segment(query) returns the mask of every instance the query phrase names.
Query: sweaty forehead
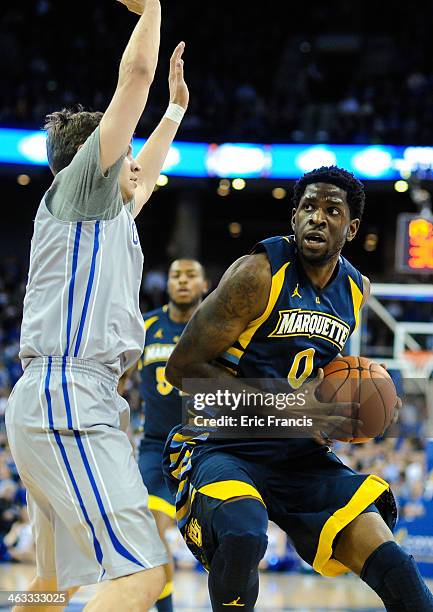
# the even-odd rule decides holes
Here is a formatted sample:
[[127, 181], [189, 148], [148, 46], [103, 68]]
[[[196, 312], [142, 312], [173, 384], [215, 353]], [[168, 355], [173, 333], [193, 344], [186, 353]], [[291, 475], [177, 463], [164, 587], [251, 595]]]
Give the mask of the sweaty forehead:
[[341, 188], [336, 185], [331, 184], [327, 183], [320, 183], [312, 183], [306, 186], [303, 196], [316, 197], [331, 197], [334, 199], [339, 199], [346, 203], [347, 192]]

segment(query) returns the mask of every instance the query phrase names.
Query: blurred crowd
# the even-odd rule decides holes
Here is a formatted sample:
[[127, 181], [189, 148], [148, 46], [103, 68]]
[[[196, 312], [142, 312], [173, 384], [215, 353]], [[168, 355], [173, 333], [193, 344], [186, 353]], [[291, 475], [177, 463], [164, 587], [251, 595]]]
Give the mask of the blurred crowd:
[[[13, 256], [0, 261], [0, 561], [34, 562], [34, 550], [25, 501], [25, 492], [10, 454], [5, 433], [4, 416], [7, 400], [13, 386], [22, 374], [21, 366], [18, 358], [20, 325], [26, 275], [25, 267]], [[424, 448], [425, 440], [426, 405], [418, 395], [408, 395], [402, 412], [400, 436], [365, 445], [335, 444], [335, 450], [342, 460], [355, 470], [364, 473], [372, 472], [382, 477], [390, 483], [397, 498], [401, 516], [406, 520], [412, 520], [424, 514], [426, 503], [433, 497], [433, 472], [427, 472]], [[302, 569], [304, 568], [284, 534], [272, 523], [269, 532], [269, 546], [261, 568], [277, 570]], [[165, 301], [166, 273], [161, 269], [152, 269], [145, 274], [141, 290], [141, 307], [143, 312], [161, 306]], [[124, 394], [131, 406], [131, 437], [137, 449], [143, 426], [138, 372], [136, 371], [125, 387]], [[173, 529], [170, 536], [178, 565], [182, 567], [197, 567], [196, 563], [187, 549], [177, 529]], [[422, 302], [420, 312], [406, 302], [394, 302], [392, 314], [407, 321], [409, 316], [418, 319], [424, 315]]]
[[[433, 21], [433, 4], [423, 0], [413, 7], [409, 4], [328, 2], [311, 1], [306, 12], [302, 3], [290, 3], [290, 18], [283, 16], [284, 2], [267, 11], [261, 3], [230, 2], [207, 3], [205, 12], [200, 3], [191, 0], [185, 3], [163, 3], [163, 21], [160, 65], [146, 110], [137, 131], [140, 136], [146, 136], [164, 111], [168, 97], [166, 81], [169, 54], [180, 39], [187, 41], [186, 74], [191, 92], [191, 104], [180, 131], [183, 139], [224, 141], [232, 139], [294, 142], [375, 143], [430, 145], [433, 140], [433, 43], [428, 25]], [[120, 57], [136, 18], [113, 0], [76, 1], [66, 14], [62, 5], [51, 0], [36, 0], [24, 8], [21, 4], [5, 6], [0, 22], [0, 54], [3, 60], [0, 100], [0, 125], [40, 128], [46, 113], [80, 102], [96, 110], [104, 110], [114, 90]], [[195, 14], [200, 15], [198, 28]]]
[[[396, 4], [348, 3], [342, 0], [324, 3], [312, 0], [306, 12], [302, 3], [290, 3], [290, 18], [283, 17], [284, 2], [268, 11], [262, 3], [207, 3], [205, 12], [201, 3], [191, 1], [182, 3], [162, 3], [164, 15], [160, 63], [148, 103], [136, 133], [147, 137], [164, 111], [169, 97], [166, 81], [170, 51], [181, 38], [188, 43], [185, 57], [186, 75], [191, 92], [191, 103], [179, 132], [183, 139], [215, 141], [240, 140], [278, 141], [300, 143], [376, 143], [430, 146], [433, 141], [433, 41], [428, 24], [433, 22], [433, 3], [421, 0], [414, 9], [410, 4]], [[41, 128], [45, 115], [61, 107], [81, 103], [94, 110], [105, 110], [114, 90], [119, 60], [136, 18], [113, 0], [76, 1], [65, 11], [63, 4], [52, 0], [36, 0], [31, 3], [5, 6], [0, 17], [0, 55], [3, 59], [0, 94], [0, 126]], [[11, 257], [0, 260], [0, 561], [34, 562], [34, 549], [23, 488], [7, 444], [4, 423], [6, 400], [22, 372], [18, 354], [26, 269], [19, 259]], [[419, 396], [409, 396], [404, 407], [400, 437], [359, 446], [337, 443], [334, 449], [343, 461], [358, 471], [376, 473], [390, 483], [397, 498], [401, 516], [408, 522], [422, 516], [433, 495], [433, 473], [427, 470], [424, 447], [426, 408]], [[270, 542], [262, 567], [274, 569], [300, 568], [300, 563], [281, 531], [271, 524], [269, 534]], [[146, 271], [140, 296], [142, 312], [159, 307], [165, 300], [166, 273], [161, 267]], [[392, 301], [386, 307], [397, 320], [426, 321], [430, 303]], [[133, 376], [124, 392], [131, 406], [131, 436], [137, 443], [143, 426], [138, 377]], [[364, 341], [382, 357], [390, 356], [391, 335], [380, 321], [371, 320]], [[195, 562], [186, 548], [177, 529], [170, 533], [176, 560], [179, 566], [195, 566]]]

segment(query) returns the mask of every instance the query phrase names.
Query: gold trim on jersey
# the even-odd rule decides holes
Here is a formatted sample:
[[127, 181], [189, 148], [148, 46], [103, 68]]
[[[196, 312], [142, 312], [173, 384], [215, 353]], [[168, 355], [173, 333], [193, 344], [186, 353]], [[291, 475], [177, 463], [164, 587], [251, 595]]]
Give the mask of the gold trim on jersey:
[[243, 356], [244, 353], [245, 352], [234, 347], [230, 347], [227, 351], [229, 354], [239, 359]]
[[269, 318], [275, 306], [284, 284], [286, 268], [290, 265], [290, 261], [282, 265], [280, 269], [272, 276], [271, 289], [267, 305], [265, 310], [261, 316], [250, 322], [246, 330], [239, 336], [238, 341], [243, 348], [245, 350], [259, 327]]
[[225, 480], [211, 483], [203, 486], [198, 489], [198, 493], [217, 499], [225, 501], [235, 497], [246, 496], [253, 497], [259, 500], [264, 504], [262, 497], [255, 487], [250, 484], [243, 481], [235, 480]]
[[353, 309], [355, 318], [355, 329], [357, 329], [359, 322], [359, 315], [363, 298], [363, 294], [353, 279], [349, 276], [348, 276], [350, 284], [351, 293], [353, 305]]
[[350, 569], [332, 557], [333, 553], [333, 543], [337, 534], [343, 530], [349, 523], [362, 513], [365, 509], [382, 495], [385, 491], [389, 490], [389, 484], [378, 476], [374, 475], [370, 475], [363, 482], [346, 505], [338, 510], [327, 520], [322, 528], [313, 565], [313, 568], [319, 573], [325, 576], [333, 577], [350, 571]]
[[149, 494], [148, 499], [148, 506], [149, 510], [161, 512], [166, 515], [173, 519], [175, 518], [176, 512], [175, 505], [171, 504], [164, 499], [154, 495]]
[[182, 461], [176, 469], [172, 471], [172, 476], [177, 479], [181, 480], [182, 472], [188, 465], [187, 459], [188, 460], [189, 460], [191, 456], [193, 448], [192, 450], [187, 450]]
[[192, 441], [194, 437], [194, 434], [185, 435], [178, 432], [173, 436], [172, 441], [175, 442], [188, 442], [192, 444], [196, 443]]
[[183, 490], [186, 484], [187, 484], [187, 480], [185, 479], [180, 482], [177, 493], [180, 495], [180, 494]]
[[[234, 368], [237, 366], [244, 353], [244, 351], [232, 346], [227, 351], [223, 353], [219, 356], [218, 360], [223, 360], [227, 363], [231, 364]], [[228, 370], [230, 368], [223, 363], [223, 367], [227, 367]], [[232, 372], [236, 375], [237, 374], [232, 368]]]
[[177, 460], [179, 456], [181, 451], [179, 451], [179, 452], [171, 454], [170, 455], [170, 461], [171, 463], [175, 463]]
[[176, 511], [176, 521], [179, 523], [185, 516], [189, 514], [190, 511], [197, 492], [195, 488], [191, 486], [186, 500], [182, 507]]
[[155, 316], [148, 318], [150, 319], [144, 320], [144, 327], [146, 331], [147, 331], [152, 324], [159, 319], [159, 316], [155, 315]]
[[168, 581], [170, 582], [167, 582], [163, 590], [159, 596], [157, 601], [159, 601], [166, 598], [167, 597], [172, 594], [174, 585], [173, 581]]

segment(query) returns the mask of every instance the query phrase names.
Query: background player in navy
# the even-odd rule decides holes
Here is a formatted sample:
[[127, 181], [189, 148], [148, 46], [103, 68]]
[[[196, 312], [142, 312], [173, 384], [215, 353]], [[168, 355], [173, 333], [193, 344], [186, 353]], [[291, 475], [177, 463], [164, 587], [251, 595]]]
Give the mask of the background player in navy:
[[166, 537], [166, 531], [173, 523], [175, 516], [174, 498], [165, 484], [162, 469], [162, 458], [164, 446], [169, 432], [182, 421], [182, 405], [179, 391], [166, 381], [165, 374], [166, 364], [187, 323], [207, 292], [208, 286], [203, 267], [198, 261], [191, 259], [178, 259], [171, 264], [168, 273], [167, 291], [169, 300], [168, 304], [144, 315], [144, 325], [147, 332], [143, 354], [138, 363], [141, 376], [141, 392], [145, 412], [144, 431], [139, 450], [139, 466], [143, 480], [149, 494], [148, 506], [154, 515], [159, 532], [170, 557], [170, 563], [165, 566], [167, 583], [156, 604], [158, 612], [172, 612], [173, 563]]
[[[237, 607], [252, 611], [258, 594], [258, 565], [266, 550], [268, 517], [288, 533], [300, 555], [322, 575], [333, 576], [352, 570], [376, 591], [389, 611], [433, 610], [433, 599], [419, 574], [413, 559], [395, 543], [391, 531], [397, 514], [388, 484], [375, 475], [359, 475], [347, 467], [326, 446], [311, 439], [223, 439], [210, 441], [188, 435], [188, 429], [175, 428], [169, 439], [163, 460], [168, 484], [176, 492], [176, 519], [190, 549], [209, 571], [209, 590], [214, 611]], [[218, 378], [222, 389], [231, 369], [239, 378], [288, 378], [292, 387], [300, 387], [306, 378], [320, 373], [316, 380], [308, 383], [309, 391], [316, 387], [322, 374], [321, 368], [338, 354], [356, 326], [360, 308], [368, 295], [369, 283], [340, 253], [344, 245], [356, 236], [365, 202], [363, 186], [352, 174], [335, 167], [325, 167], [304, 175], [295, 186], [292, 226], [295, 235], [270, 238], [258, 244], [251, 255], [241, 258], [228, 269], [216, 290], [201, 305], [186, 328], [167, 365], [167, 380], [182, 389], [182, 378]], [[309, 392], [306, 405], [297, 413], [315, 416], [328, 412]]]

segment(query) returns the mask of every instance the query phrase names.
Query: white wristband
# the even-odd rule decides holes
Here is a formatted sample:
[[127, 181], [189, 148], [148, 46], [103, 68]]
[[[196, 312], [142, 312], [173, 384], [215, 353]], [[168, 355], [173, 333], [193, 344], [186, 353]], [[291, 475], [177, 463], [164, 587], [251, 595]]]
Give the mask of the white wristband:
[[186, 109], [179, 105], [174, 103], [169, 103], [168, 107], [164, 115], [164, 117], [168, 118], [177, 123], [180, 124], [182, 120], [185, 113]]

